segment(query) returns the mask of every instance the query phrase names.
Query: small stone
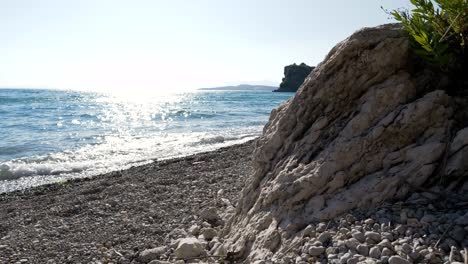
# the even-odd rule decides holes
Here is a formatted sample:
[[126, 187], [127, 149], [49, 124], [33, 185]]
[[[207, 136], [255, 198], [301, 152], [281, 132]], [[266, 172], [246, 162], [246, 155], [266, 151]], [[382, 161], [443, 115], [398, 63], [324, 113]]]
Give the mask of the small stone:
[[413, 251], [408, 254], [408, 255], [411, 259], [415, 261], [416, 260], [420, 258], [421, 256], [421, 254], [420, 253], [416, 251]]
[[188, 230], [188, 231], [191, 235], [196, 236], [198, 235], [200, 231], [200, 227], [197, 225], [192, 225]]
[[326, 229], [327, 225], [324, 223], [319, 223], [317, 226], [316, 231], [319, 232], [324, 232]]
[[349, 264], [357, 264], [359, 262], [359, 258], [357, 257], [350, 257], [352, 258], [348, 259], [346, 263]]
[[394, 239], [393, 234], [388, 232], [385, 232], [381, 233], [381, 235], [382, 239], [386, 239], [390, 241], [393, 241]]
[[315, 236], [315, 226], [311, 225], [308, 225], [303, 231], [303, 237], [311, 237]]
[[406, 230], [406, 229], [407, 228], [402, 225], [398, 225], [395, 229], [400, 235], [405, 234]]
[[352, 233], [352, 237], [354, 238], [361, 243], [364, 243], [365, 241], [365, 237], [363, 233], [358, 231]]
[[462, 261], [462, 258], [458, 250], [455, 246], [452, 246], [450, 252], [449, 257], [449, 261], [452, 262], [458, 261]]
[[341, 255], [339, 262], [340, 260], [340, 264], [346, 264], [348, 260], [349, 259], [353, 256], [348, 252], [349, 253], [345, 253], [342, 257]]
[[377, 231], [378, 232], [382, 230], [381, 225], [378, 223], [374, 223], [372, 227], [374, 231]]
[[317, 240], [314, 240], [310, 241], [313, 246], [323, 246], [323, 243]]
[[387, 239], [382, 240], [379, 244], [378, 242], [378, 246], [380, 246], [380, 248], [384, 248], [393, 249], [392, 243]]
[[217, 236], [217, 231], [213, 228], [203, 228], [201, 231], [201, 232], [205, 239], [209, 241], [210, 240], [211, 240], [215, 237]]
[[201, 227], [208, 228], [212, 227], [213, 226], [209, 223], [205, 221], [203, 221], [201, 225]]
[[389, 264], [409, 264], [411, 263], [407, 260], [399, 256], [391, 256], [388, 261]]
[[211, 207], [203, 209], [200, 213], [200, 217], [204, 220], [209, 221], [207, 222], [213, 223], [219, 220], [220, 218], [217, 212], [216, 208], [212, 207]]
[[458, 217], [455, 221], [455, 222], [457, 225], [468, 226], [468, 212], [467, 212], [462, 216]]
[[425, 256], [425, 258], [428, 262], [432, 264], [432, 263], [436, 264], [437, 263], [442, 263], [442, 260], [433, 252], [429, 253], [429, 254]]
[[423, 249], [419, 251], [420, 254], [425, 257], [426, 256], [430, 253], [428, 249]]
[[332, 239], [332, 235], [331, 237], [330, 233], [326, 232], [322, 232], [324, 233], [320, 234], [318, 238], [316, 239], [322, 243], [325, 243], [331, 240]]
[[364, 233], [365, 237], [370, 239], [376, 243], [380, 242], [381, 240], [381, 235], [379, 233], [371, 231], [368, 231]]
[[168, 261], [158, 260], [153, 260], [147, 264], [170, 264], [172, 263]]
[[453, 239], [459, 243], [462, 243], [463, 240], [466, 234], [466, 233], [465, 229], [460, 226], [456, 225], [449, 233], [449, 234]]
[[162, 247], [159, 247], [151, 249], [147, 249], [143, 251], [139, 254], [139, 260], [142, 262], [146, 263], [159, 258], [159, 257], [165, 253], [166, 253], [167, 249], [165, 246], [160, 246]]
[[202, 244], [198, 239], [194, 238], [184, 238], [180, 240], [180, 241], [177, 248], [174, 251], [176, 258], [181, 259], [185, 259], [200, 256], [204, 252], [204, 248]]
[[372, 225], [376, 222], [374, 220], [369, 218], [369, 219], [364, 220], [364, 223], [368, 225]]
[[383, 248], [381, 252], [381, 256], [390, 256], [394, 255], [392, 251], [391, 250], [387, 248]]
[[407, 254], [411, 253], [412, 252], [412, 248], [408, 243], [404, 243], [401, 247], [402, 251], [406, 253]]
[[407, 237], [411, 237], [414, 233], [412, 228], [411, 227], [409, 228], [408, 229], [405, 233], [405, 234]]
[[417, 218], [408, 218], [407, 221], [407, 225], [411, 227], [419, 227], [420, 225], [420, 224]]
[[387, 264], [390, 257], [388, 256], [382, 256], [380, 259], [381, 263]]
[[434, 215], [430, 214], [426, 214], [421, 218], [420, 222], [424, 224], [433, 224], [431, 223], [436, 222], [437, 218]]
[[356, 219], [353, 215], [349, 214], [347, 216], [346, 214], [346, 218], [345, 216], [347, 222], [350, 224], [354, 224], [356, 220]]
[[369, 250], [368, 246], [364, 244], [361, 244], [356, 247], [358, 248], [356, 248], [358, 253], [364, 256], [368, 256], [369, 254]]
[[358, 242], [355, 238], [351, 238], [347, 240], [346, 239], [345, 244], [347, 248], [356, 250], [356, 249], [359, 244], [359, 240]]
[[381, 250], [377, 247], [375, 246], [371, 248], [369, 252], [369, 255], [371, 258], [380, 259], [381, 255]]
[[347, 228], [343, 227], [341, 229], [340, 227], [339, 233], [341, 234], [346, 235], [351, 231]]
[[334, 254], [338, 254], [339, 252], [339, 248], [337, 247], [329, 247], [327, 248], [326, 249], [326, 254], [329, 255]]
[[324, 253], [325, 251], [325, 247], [319, 246], [310, 246], [308, 250], [308, 254], [312, 256], [318, 256]]
[[400, 220], [402, 224], [406, 224], [408, 218], [407, 215], [406, 211], [402, 210], [400, 213]]

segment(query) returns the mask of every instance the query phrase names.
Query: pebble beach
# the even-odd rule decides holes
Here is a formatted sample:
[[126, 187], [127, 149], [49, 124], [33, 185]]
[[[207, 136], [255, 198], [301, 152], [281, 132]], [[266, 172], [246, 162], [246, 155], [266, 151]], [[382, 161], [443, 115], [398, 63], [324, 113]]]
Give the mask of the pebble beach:
[[[177, 159], [162, 161], [94, 177], [63, 182], [0, 195], [0, 263], [220, 263], [218, 255], [228, 253], [221, 246], [223, 240], [221, 236], [227, 203], [231, 209], [235, 207], [245, 180], [252, 172], [251, 155], [254, 143], [250, 141], [246, 143]], [[299, 234], [289, 248], [280, 254], [281, 259], [263, 261], [262, 263], [388, 263], [464, 263], [465, 249], [468, 237], [468, 196], [464, 193], [448, 193], [436, 188], [415, 193], [403, 201], [385, 203], [376, 208], [364, 208], [356, 210], [327, 222], [312, 223]], [[188, 257], [193, 253], [200, 257]]]
[[172, 230], [189, 228], [197, 218], [200, 209], [211, 206], [218, 192], [222, 189], [222, 196], [235, 204], [244, 182], [244, 178], [252, 173], [251, 156], [253, 145], [251, 141], [246, 143], [186, 157], [162, 161], [94, 177], [63, 182], [0, 195], [0, 263], [141, 263], [139, 256], [143, 250], [153, 248], [164, 243], [166, 237]]

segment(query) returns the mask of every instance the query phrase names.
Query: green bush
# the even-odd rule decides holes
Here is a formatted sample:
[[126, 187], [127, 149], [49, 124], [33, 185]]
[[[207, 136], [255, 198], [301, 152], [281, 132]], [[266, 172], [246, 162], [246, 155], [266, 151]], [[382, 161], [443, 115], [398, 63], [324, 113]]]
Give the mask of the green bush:
[[438, 66], [443, 72], [454, 71], [459, 71], [466, 67], [466, 56], [468, 41], [468, 20], [467, 16], [468, 8], [468, 0], [409, 0], [415, 9], [409, 10], [403, 9], [393, 10], [391, 13], [396, 20], [402, 23], [404, 28], [410, 35], [415, 53], [432, 66]]

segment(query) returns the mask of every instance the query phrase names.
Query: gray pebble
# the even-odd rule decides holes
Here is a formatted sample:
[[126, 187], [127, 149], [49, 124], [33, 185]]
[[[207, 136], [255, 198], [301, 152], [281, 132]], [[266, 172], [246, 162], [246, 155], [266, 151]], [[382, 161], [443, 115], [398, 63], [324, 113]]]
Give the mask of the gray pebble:
[[318, 256], [324, 253], [325, 251], [325, 247], [317, 246], [313, 246], [309, 247], [308, 251], [309, 255], [314, 256]]
[[411, 263], [407, 260], [399, 256], [393, 256], [389, 258], [388, 263], [391, 264], [409, 264]]
[[358, 248], [356, 248], [358, 253], [364, 256], [368, 256], [369, 254], [369, 250], [368, 246], [364, 244], [361, 244], [356, 247]]
[[365, 241], [365, 237], [363, 233], [359, 231], [354, 232], [352, 233], [352, 237], [354, 238], [361, 243], [364, 243]]
[[381, 235], [379, 233], [371, 231], [368, 231], [364, 233], [365, 237], [370, 239], [376, 243], [380, 242], [381, 240]]
[[375, 246], [371, 248], [369, 252], [369, 256], [376, 259], [380, 259], [381, 254], [381, 250], [377, 247]]

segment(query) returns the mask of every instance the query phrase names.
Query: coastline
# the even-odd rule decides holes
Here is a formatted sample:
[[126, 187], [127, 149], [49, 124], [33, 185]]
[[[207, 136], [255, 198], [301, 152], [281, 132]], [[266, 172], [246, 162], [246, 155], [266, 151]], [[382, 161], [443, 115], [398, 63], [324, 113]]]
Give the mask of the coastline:
[[75, 179], [59, 183], [35, 187], [25, 190], [0, 194], [0, 263], [8, 263], [22, 261], [29, 263], [40, 263], [47, 260], [51, 263], [99, 262], [106, 261], [121, 263], [129, 263], [136, 259], [140, 251], [163, 243], [165, 237], [176, 228], [186, 229], [196, 220], [198, 211], [213, 202], [217, 192], [222, 189], [223, 197], [236, 204], [245, 179], [252, 171], [251, 156], [253, 149], [253, 140], [245, 143], [222, 148], [217, 150], [173, 159], [158, 161], [148, 164], [89, 178]]

